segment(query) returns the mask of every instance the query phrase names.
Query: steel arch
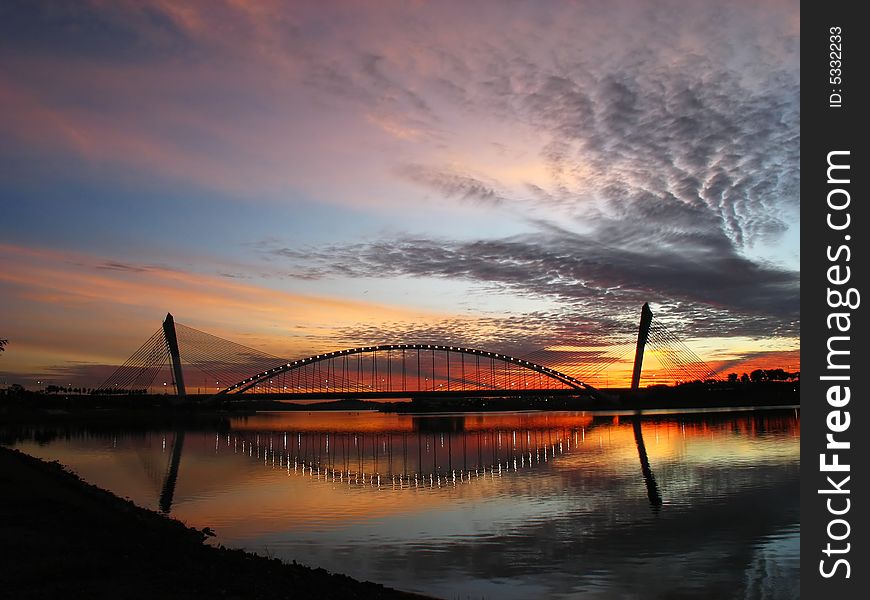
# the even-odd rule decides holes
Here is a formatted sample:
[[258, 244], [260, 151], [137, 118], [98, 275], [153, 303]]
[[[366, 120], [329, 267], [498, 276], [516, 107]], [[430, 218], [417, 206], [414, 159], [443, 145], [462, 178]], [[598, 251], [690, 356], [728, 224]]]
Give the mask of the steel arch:
[[422, 350], [452, 352], [493, 359], [518, 366], [543, 375], [579, 391], [596, 392], [595, 388], [571, 376], [545, 366], [501, 353], [492, 352], [464, 347], [435, 344], [382, 344], [347, 349], [315, 355], [283, 364], [251, 376], [220, 391], [217, 395], [236, 394], [242, 393], [255, 386], [276, 376], [320, 362], [331, 360], [340, 357], [372, 352], [399, 350]]

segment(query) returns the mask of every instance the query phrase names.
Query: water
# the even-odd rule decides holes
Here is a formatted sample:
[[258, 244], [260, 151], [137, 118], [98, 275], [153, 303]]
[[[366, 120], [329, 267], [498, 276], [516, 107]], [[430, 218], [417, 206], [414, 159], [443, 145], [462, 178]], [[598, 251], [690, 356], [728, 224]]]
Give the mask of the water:
[[726, 598], [791, 599], [799, 597], [799, 410], [790, 409], [748, 412], [662, 413], [637, 416], [595, 413], [542, 413], [411, 416], [371, 413], [263, 413], [195, 429], [160, 431], [85, 427], [5, 429], [2, 440], [34, 456], [62, 462], [85, 479], [150, 509], [163, 509], [189, 525], [215, 529], [218, 543], [444, 598]]

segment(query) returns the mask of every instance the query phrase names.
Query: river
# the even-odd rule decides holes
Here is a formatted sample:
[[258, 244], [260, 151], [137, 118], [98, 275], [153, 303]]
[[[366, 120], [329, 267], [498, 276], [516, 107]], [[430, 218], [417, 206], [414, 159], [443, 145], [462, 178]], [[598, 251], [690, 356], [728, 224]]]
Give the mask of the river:
[[36, 457], [60, 461], [84, 479], [150, 509], [161, 510], [195, 528], [211, 527], [217, 534], [211, 542], [318, 567], [402, 589], [447, 598], [525, 599], [530, 598], [726, 598], [791, 599], [799, 597], [799, 520], [800, 412], [794, 409], [691, 412], [647, 411], [643, 415], [591, 412], [556, 412], [402, 415], [371, 412], [272, 412], [228, 419], [218, 425], [161, 431], [128, 427], [49, 426], [0, 431], [6, 443]]

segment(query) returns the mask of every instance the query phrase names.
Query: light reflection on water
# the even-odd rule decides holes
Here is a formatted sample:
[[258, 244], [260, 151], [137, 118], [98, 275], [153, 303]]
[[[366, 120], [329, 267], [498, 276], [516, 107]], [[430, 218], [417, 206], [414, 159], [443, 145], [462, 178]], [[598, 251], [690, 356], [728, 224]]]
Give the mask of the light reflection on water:
[[703, 414], [599, 415], [592, 413], [540, 413], [407, 416], [375, 413], [263, 413], [208, 428], [167, 431], [127, 431], [46, 428], [4, 433], [4, 439], [32, 455], [63, 462], [88, 480], [151, 509], [164, 508], [189, 525], [216, 529], [219, 542], [397, 587], [445, 597], [528, 598], [795, 598], [799, 596], [799, 412], [791, 410]]

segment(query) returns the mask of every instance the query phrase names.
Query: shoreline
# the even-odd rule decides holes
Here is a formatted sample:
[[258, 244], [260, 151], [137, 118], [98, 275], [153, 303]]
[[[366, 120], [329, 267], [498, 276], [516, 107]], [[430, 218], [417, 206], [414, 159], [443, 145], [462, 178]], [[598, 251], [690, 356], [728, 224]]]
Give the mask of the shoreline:
[[4, 492], [0, 497], [0, 549], [5, 561], [0, 573], [0, 589], [16, 598], [43, 598], [58, 594], [95, 598], [183, 598], [206, 597], [239, 598], [297, 598], [405, 600], [425, 600], [430, 597], [392, 589], [372, 582], [361, 582], [347, 576], [246, 552], [204, 544], [208, 534], [150, 510], [84, 481], [57, 462], [46, 462], [14, 449], [0, 446], [0, 480]]

